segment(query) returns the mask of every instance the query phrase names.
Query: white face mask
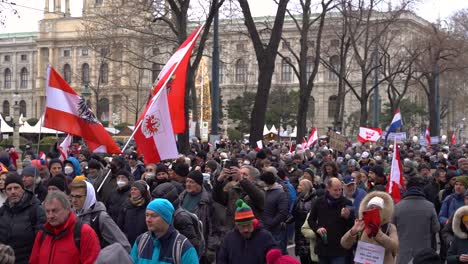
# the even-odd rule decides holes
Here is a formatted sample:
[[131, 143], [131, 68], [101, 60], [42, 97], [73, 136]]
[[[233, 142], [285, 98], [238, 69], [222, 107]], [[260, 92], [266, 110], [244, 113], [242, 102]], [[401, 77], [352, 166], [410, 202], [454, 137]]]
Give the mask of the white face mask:
[[73, 168], [69, 166], [65, 166], [64, 171], [64, 173], [68, 175], [73, 173]]
[[127, 183], [126, 181], [118, 181], [116, 182], [118, 187], [120, 188], [128, 184]]

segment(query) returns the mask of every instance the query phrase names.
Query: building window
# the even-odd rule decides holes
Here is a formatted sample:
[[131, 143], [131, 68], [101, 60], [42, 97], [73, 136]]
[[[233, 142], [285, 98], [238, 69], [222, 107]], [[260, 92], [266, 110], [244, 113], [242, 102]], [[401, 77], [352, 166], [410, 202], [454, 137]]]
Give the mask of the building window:
[[240, 83], [248, 81], [247, 80], [247, 65], [244, 61], [243, 59], [239, 59], [236, 63], [235, 68], [235, 79], [236, 83]]
[[219, 64], [219, 82], [220, 84], [224, 82], [225, 76], [225, 65], [224, 63], [220, 61]]
[[66, 57], [70, 57], [71, 51], [69, 50], [64, 50], [63, 56]]
[[331, 57], [330, 58], [330, 65], [331, 69], [329, 71], [329, 80], [332, 81], [337, 81], [338, 79], [338, 75], [340, 71], [340, 60], [338, 56], [336, 55]]
[[28, 86], [28, 70], [26, 68], [22, 68], [20, 74], [20, 88], [27, 88]]
[[4, 75], [4, 88], [6, 89], [10, 89], [11, 87], [11, 80], [12, 82], [11, 78], [12, 76], [11, 71], [8, 67], [6, 70], [5, 68]]
[[315, 61], [314, 57], [307, 57], [306, 71], [306, 75], [309, 76], [312, 74], [314, 65], [314, 59]]
[[6, 62], [10, 62], [11, 58], [10, 55], [5, 55], [4, 58], [5, 63]]
[[87, 63], [84, 63], [82, 66], [82, 84], [85, 85], [89, 84], [90, 80], [90, 76], [89, 75], [90, 71], [89, 66]]
[[71, 66], [69, 64], [65, 64], [63, 69], [64, 77], [65, 81], [70, 84], [71, 83], [72, 75]]
[[335, 95], [333, 95], [329, 97], [328, 102], [328, 116], [329, 118], [333, 118], [336, 111], [337, 103], [337, 96]]
[[159, 64], [155, 63], [153, 63], [152, 66], [151, 78], [153, 85], [158, 78], [159, 74], [161, 70], [161, 68]]
[[290, 64], [289, 65], [290, 59], [288, 58], [286, 58], [282, 60], [281, 69], [281, 80], [285, 82], [291, 82], [292, 80], [292, 68]]
[[98, 106], [97, 112], [99, 120], [105, 122], [109, 121], [109, 103], [110, 105], [109, 99], [105, 98], [101, 98], [98, 103], [97, 108]]
[[88, 49], [87, 48], [83, 48], [81, 51], [81, 55], [84, 56], [88, 56]]
[[2, 112], [4, 117], [9, 116], [10, 116], [10, 105], [9, 101], [6, 101], [6, 99], [3, 103], [3, 110]]
[[19, 108], [20, 112], [20, 116], [22, 113], [23, 117], [24, 117], [28, 116], [26, 114], [26, 102], [23, 100], [21, 100], [19, 104], [20, 110]]
[[108, 64], [106, 63], [102, 63], [104, 64], [101, 64], [99, 75], [99, 79], [101, 84], [107, 84], [108, 82]]
[[26, 54], [22, 54], [20, 58], [21, 58], [21, 61], [27, 61], [27, 55]]

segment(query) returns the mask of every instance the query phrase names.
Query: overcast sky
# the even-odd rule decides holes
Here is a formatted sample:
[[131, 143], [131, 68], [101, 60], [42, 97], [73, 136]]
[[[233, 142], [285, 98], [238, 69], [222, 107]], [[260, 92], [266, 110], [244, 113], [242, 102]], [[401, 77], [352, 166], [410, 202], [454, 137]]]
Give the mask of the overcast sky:
[[[6, 2], [10, 1], [16, 4], [14, 7], [18, 12], [17, 16], [12, 9], [0, 3], [5, 8], [2, 12], [6, 19], [4, 27], [0, 27], [0, 33], [27, 32], [38, 31], [38, 22], [43, 18], [44, 0], [6, 0]], [[416, 5], [416, 13], [422, 17], [432, 22], [436, 21], [438, 17], [443, 19], [447, 17], [455, 11], [465, 8], [468, 8], [468, 0], [420, 0], [419, 4]], [[252, 11], [255, 16], [270, 15], [275, 14], [275, 6], [272, 0], [250, 0], [251, 8]], [[71, 4], [71, 10], [72, 16], [81, 16], [82, 0], [70, 0]]]

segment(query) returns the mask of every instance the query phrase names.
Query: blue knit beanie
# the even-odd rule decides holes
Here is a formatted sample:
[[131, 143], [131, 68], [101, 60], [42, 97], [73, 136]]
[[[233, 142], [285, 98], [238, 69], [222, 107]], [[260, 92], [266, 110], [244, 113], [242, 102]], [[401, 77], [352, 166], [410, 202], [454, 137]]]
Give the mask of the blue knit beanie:
[[163, 218], [163, 220], [169, 224], [173, 223], [172, 222], [172, 218], [174, 213], [174, 208], [172, 204], [166, 199], [161, 198], [157, 198], [152, 201], [148, 204], [147, 209], [153, 211]]

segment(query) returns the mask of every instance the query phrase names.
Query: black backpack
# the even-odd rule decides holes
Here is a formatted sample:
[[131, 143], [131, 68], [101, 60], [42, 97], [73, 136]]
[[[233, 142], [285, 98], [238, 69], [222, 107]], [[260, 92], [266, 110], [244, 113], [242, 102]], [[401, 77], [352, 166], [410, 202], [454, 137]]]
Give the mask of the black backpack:
[[205, 244], [204, 231], [203, 222], [199, 219], [197, 215], [188, 211], [181, 207], [180, 207], [178, 208], [177, 208], [174, 214], [174, 219], [180, 214], [185, 214], [189, 216], [195, 229], [196, 237], [199, 242], [199, 245], [193, 245], [197, 252], [199, 257], [203, 256], [205, 252]]
[[[80, 251], [81, 233], [82, 228], [83, 224], [79, 218], [77, 216], [76, 221], [76, 222], [74, 226], [73, 234], [75, 245], [79, 253]], [[40, 244], [39, 249], [47, 235], [48, 235], [47, 231], [43, 227], [42, 232], [40, 239]]]
[[93, 229], [97, 235], [98, 236], [101, 248], [104, 248], [110, 244], [103, 238], [103, 237], [101, 233], [100, 226], [100, 221], [99, 223], [100, 216], [102, 211], [95, 211], [97, 212], [93, 212], [89, 215], [91, 216], [90, 220], [90, 224], [89, 224]]

